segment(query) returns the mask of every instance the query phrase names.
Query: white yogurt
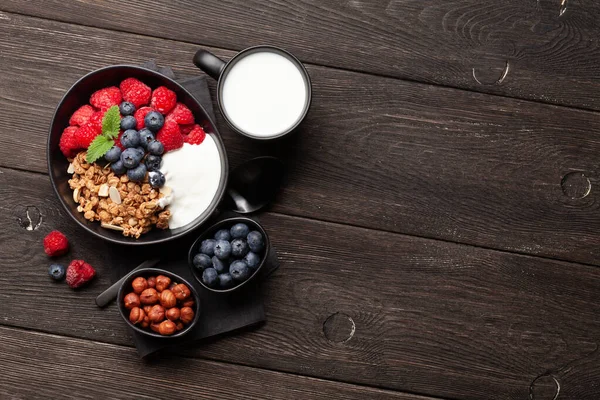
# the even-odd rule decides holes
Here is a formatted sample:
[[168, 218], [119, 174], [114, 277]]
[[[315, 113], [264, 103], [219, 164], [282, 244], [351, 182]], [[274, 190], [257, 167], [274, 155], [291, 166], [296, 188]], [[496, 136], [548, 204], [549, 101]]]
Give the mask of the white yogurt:
[[295, 124], [301, 117], [305, 108], [307, 98], [306, 83], [298, 67], [291, 61], [285, 57], [276, 53], [266, 51], [249, 54], [236, 62], [226, 76], [223, 86], [222, 97], [222, 103], [225, 113], [233, 124], [240, 130], [253, 136], [262, 137], [274, 136], [287, 130]]
[[221, 174], [221, 162], [217, 146], [212, 136], [207, 134], [202, 144], [196, 145], [185, 143], [182, 148], [166, 153], [163, 157], [163, 163], [161, 169], [166, 179], [166, 184], [172, 191], [171, 195], [160, 200], [159, 205], [163, 208], [168, 205], [171, 212], [171, 217], [169, 221], [169, 228], [174, 229], [187, 225], [204, 212], [209, 206], [216, 194], [219, 186]]

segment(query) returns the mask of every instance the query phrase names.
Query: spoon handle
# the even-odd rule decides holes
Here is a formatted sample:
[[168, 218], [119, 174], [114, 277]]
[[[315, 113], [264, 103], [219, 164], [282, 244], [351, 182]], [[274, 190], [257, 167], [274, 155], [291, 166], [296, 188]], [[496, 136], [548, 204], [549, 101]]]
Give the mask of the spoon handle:
[[116, 282], [103, 292], [97, 296], [95, 301], [98, 307], [102, 308], [106, 306], [116, 299], [118, 292], [120, 287], [127, 278], [134, 272], [140, 269], [145, 268], [150, 268], [155, 266], [161, 260], [157, 259], [153, 259], [151, 260], [147, 260], [142, 263], [137, 267], [129, 273]]

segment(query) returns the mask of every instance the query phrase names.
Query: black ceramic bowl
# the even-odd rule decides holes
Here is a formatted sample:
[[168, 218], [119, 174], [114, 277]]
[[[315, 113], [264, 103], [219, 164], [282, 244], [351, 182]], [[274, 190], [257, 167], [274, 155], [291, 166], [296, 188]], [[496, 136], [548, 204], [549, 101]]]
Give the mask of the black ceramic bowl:
[[[184, 335], [192, 329], [198, 321], [201, 310], [200, 307], [200, 299], [198, 294], [194, 287], [189, 282], [177, 275], [162, 269], [154, 268], [146, 268], [137, 270], [128, 276], [119, 289], [117, 297], [119, 312], [129, 326], [136, 331], [145, 335], [154, 337], [167, 339], [179, 337]], [[194, 318], [190, 324], [186, 325], [184, 329], [170, 336], [164, 336], [149, 329], [143, 329], [133, 324], [129, 320], [129, 315], [130, 311], [125, 308], [123, 300], [127, 294], [133, 292], [131, 285], [134, 279], [141, 276], [147, 278], [151, 276], [157, 276], [161, 274], [170, 278], [172, 282], [182, 283], [188, 286], [195, 301]]]
[[[103, 239], [116, 243], [131, 245], [140, 245], [162, 243], [182, 236], [205, 222], [215, 211], [225, 192], [228, 175], [228, 161], [224, 146], [215, 124], [205, 110], [191, 94], [175, 81], [161, 74], [145, 68], [126, 65], [117, 65], [99, 69], [88, 74], [75, 83], [68, 91], [60, 102], [56, 110], [52, 121], [48, 139], [47, 151], [48, 167], [52, 185], [67, 213], [81, 226], [89, 232]], [[214, 198], [209, 207], [191, 223], [183, 227], [171, 230], [154, 229], [137, 239], [125, 237], [119, 232], [102, 228], [99, 222], [89, 222], [77, 210], [77, 205], [72, 198], [72, 191], [67, 183], [71, 176], [67, 172], [69, 163], [62, 153], [59, 148], [59, 141], [63, 130], [67, 127], [70, 116], [81, 106], [89, 103], [89, 98], [94, 91], [110, 86], [118, 86], [121, 81], [128, 77], [134, 77], [142, 81], [153, 89], [159, 86], [166, 86], [177, 94], [178, 101], [184, 103], [193, 113], [197, 123], [204, 122], [206, 133], [212, 136], [217, 145], [221, 161], [221, 177], [219, 186]]]
[[[259, 223], [247, 217], [233, 217], [221, 221], [210, 227], [200, 235], [192, 245], [188, 254], [188, 263], [195, 278], [203, 287], [212, 292], [219, 293], [230, 293], [240, 289], [245, 286], [259, 275], [262, 268], [268, 258], [270, 247], [270, 242], [267, 233]], [[261, 262], [250, 277], [245, 281], [231, 288], [223, 289], [212, 288], [205, 285], [202, 281], [202, 272], [195, 268], [193, 262], [194, 256], [200, 252], [199, 250], [201, 242], [206, 239], [212, 239], [215, 233], [219, 230], [224, 228], [228, 229], [236, 223], [244, 223], [248, 225], [251, 231], [255, 230], [259, 232], [263, 235], [265, 242], [265, 247], [263, 251]]]

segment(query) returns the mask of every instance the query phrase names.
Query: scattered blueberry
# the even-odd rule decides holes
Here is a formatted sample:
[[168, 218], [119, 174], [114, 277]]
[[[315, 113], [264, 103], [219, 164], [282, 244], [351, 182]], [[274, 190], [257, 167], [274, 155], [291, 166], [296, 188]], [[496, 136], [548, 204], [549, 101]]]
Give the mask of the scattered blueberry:
[[140, 163], [137, 167], [129, 169], [127, 172], [127, 176], [131, 181], [138, 182], [142, 182], [145, 178], [147, 170], [145, 165], [143, 164], [145, 163]]
[[124, 116], [126, 116], [133, 115], [136, 109], [134, 105], [132, 103], [128, 102], [122, 102], [119, 107], [120, 114]]
[[105, 159], [109, 162], [113, 163], [119, 161], [122, 152], [120, 148], [117, 146], [113, 146], [104, 156]]
[[227, 229], [221, 229], [215, 233], [214, 238], [216, 240], [224, 240], [228, 241], [231, 239], [229, 230]]
[[147, 148], [150, 154], [157, 155], [162, 155], [164, 152], [164, 147], [162, 143], [160, 141], [154, 140], [148, 144]]
[[51, 278], [57, 281], [58, 281], [62, 280], [65, 276], [66, 270], [64, 266], [57, 264], [51, 264], [49, 268], [48, 272]]
[[229, 264], [226, 260], [222, 260], [215, 256], [213, 256], [212, 259], [212, 267], [220, 274], [226, 272]]
[[135, 148], [135, 149], [138, 153], [138, 155], [141, 161], [143, 159], [145, 154], [145, 150], [140, 146], [136, 147]]
[[164, 174], [160, 171], [157, 170], [149, 172], [149, 181], [150, 185], [154, 188], [159, 188], [165, 185], [165, 179], [166, 181]]
[[263, 237], [261, 233], [257, 231], [251, 231], [247, 236], [247, 242], [250, 249], [252, 251], [256, 253], [261, 252], [264, 247], [265, 243]]
[[201, 270], [203, 270], [212, 266], [212, 262], [211, 257], [205, 254], [200, 253], [195, 255], [193, 259], [193, 263], [195, 267]]
[[156, 155], [150, 154], [146, 156], [146, 158], [145, 163], [149, 171], [155, 171], [160, 169], [162, 162], [162, 157]]
[[148, 144], [155, 140], [154, 132], [153, 134], [149, 129], [145, 128], [144, 128], [139, 131], [140, 141], [140, 145], [145, 149], [147, 149]]
[[205, 269], [202, 275], [202, 280], [204, 284], [210, 287], [215, 287], [219, 281], [217, 271], [213, 268], [209, 268]]
[[253, 252], [248, 252], [244, 258], [249, 268], [253, 269], [257, 268], [260, 264], [261, 260], [260, 256]]
[[133, 129], [129, 129], [124, 132], [120, 140], [123, 147], [127, 148], [131, 148], [139, 146], [140, 142], [139, 132]]
[[122, 161], [120, 160], [117, 161], [111, 164], [111, 168], [113, 172], [117, 175], [121, 175], [125, 174], [127, 170]]
[[135, 129], [137, 125], [137, 121], [136, 120], [133, 116], [129, 115], [122, 118], [120, 122], [120, 128], [124, 130]]
[[239, 223], [230, 228], [231, 239], [242, 238], [246, 238], [249, 232], [249, 229], [247, 225], [243, 223]]
[[154, 132], [156, 132], [161, 129], [164, 123], [164, 119], [163, 115], [159, 112], [155, 111], [152, 111], [147, 114], [146, 115], [144, 120], [145, 126], [145, 127]]
[[217, 240], [214, 248], [214, 252], [215, 256], [222, 260], [224, 260], [230, 257], [232, 249], [232, 246], [230, 242], [226, 240]]
[[232, 276], [228, 273], [223, 273], [218, 276], [219, 280], [219, 284], [220, 288], [225, 289], [232, 287], [234, 283], [233, 280]]
[[214, 249], [216, 242], [215, 240], [211, 239], [207, 239], [202, 241], [200, 248], [200, 252], [212, 257], [213, 255], [214, 257]]
[[229, 272], [234, 279], [241, 282], [247, 280], [250, 275], [250, 270], [246, 262], [242, 260], [235, 260], [230, 266]]
[[239, 258], [243, 257], [247, 254], [249, 250], [247, 242], [243, 239], [234, 239], [231, 243], [232, 250], [231, 251], [232, 256], [235, 257]]
[[141, 158], [137, 149], [133, 148], [127, 148], [122, 152], [121, 156], [121, 160], [125, 168], [134, 168], [138, 166], [141, 160]]

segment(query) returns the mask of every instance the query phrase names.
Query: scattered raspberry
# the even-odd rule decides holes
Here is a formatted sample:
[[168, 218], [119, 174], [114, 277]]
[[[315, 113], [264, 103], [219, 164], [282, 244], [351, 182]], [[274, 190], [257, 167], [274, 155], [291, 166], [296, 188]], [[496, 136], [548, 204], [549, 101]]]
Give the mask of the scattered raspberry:
[[95, 128], [88, 124], [79, 128], [75, 133], [75, 138], [80, 149], [81, 148], [87, 149], [92, 141], [96, 138], [99, 134]]
[[56, 230], [49, 233], [43, 240], [44, 250], [47, 255], [51, 257], [60, 256], [66, 254], [69, 248], [69, 244], [67, 239], [64, 234]]
[[74, 158], [80, 149], [75, 136], [76, 131], [80, 128], [71, 126], [65, 129], [62, 134], [59, 142], [59, 146], [62, 153], [68, 158]]
[[67, 269], [66, 276], [66, 281], [68, 285], [72, 288], [78, 288], [84, 285], [90, 281], [96, 276], [96, 272], [92, 266], [82, 260], [73, 260], [69, 265]]
[[151, 107], [143, 107], [134, 112], [134, 117], [137, 122], [137, 127], [136, 125], [137, 130], [144, 128], [145, 124], [144, 119], [147, 113], [155, 110]]
[[176, 94], [168, 88], [162, 86], [155, 89], [152, 94], [151, 99], [151, 106], [158, 111], [165, 115], [169, 113], [175, 106], [177, 101]]
[[94, 108], [89, 105], [84, 105], [74, 112], [69, 121], [69, 124], [73, 126], [77, 125], [78, 126], [82, 126], [88, 122], [90, 118], [95, 112]]
[[191, 123], [193, 124], [181, 125], [180, 124], [180, 129], [182, 134], [185, 135], [189, 134], [195, 126], [195, 124]]
[[109, 108], [114, 105], [118, 105], [121, 103], [122, 99], [121, 91], [116, 87], [113, 86], [99, 90], [93, 93], [90, 99], [90, 104], [95, 107], [101, 110], [101, 111], [105, 111]]
[[121, 82], [120, 87], [123, 96], [123, 100], [130, 102], [137, 108], [144, 106], [149, 104], [152, 92], [150, 87], [146, 85], [142, 82], [134, 78], [128, 78]]
[[205, 132], [201, 126], [196, 124], [192, 130], [184, 139], [185, 143], [194, 144], [192, 145], [197, 145], [201, 144], [204, 140], [206, 136]]
[[165, 153], [182, 147], [184, 143], [184, 138], [180, 131], [178, 124], [172, 121], [165, 121], [164, 126], [158, 132], [155, 138], [163, 144]]
[[89, 125], [95, 129], [98, 133], [101, 133], [102, 129], [102, 120], [104, 115], [104, 111], [98, 111], [93, 113], [91, 117], [89, 118], [88, 125]]
[[171, 120], [181, 125], [194, 124], [194, 117], [192, 113], [187, 106], [181, 103], [177, 103], [171, 112], [166, 116], [165, 120]]

